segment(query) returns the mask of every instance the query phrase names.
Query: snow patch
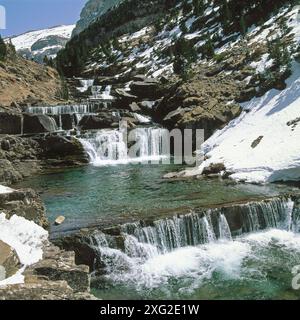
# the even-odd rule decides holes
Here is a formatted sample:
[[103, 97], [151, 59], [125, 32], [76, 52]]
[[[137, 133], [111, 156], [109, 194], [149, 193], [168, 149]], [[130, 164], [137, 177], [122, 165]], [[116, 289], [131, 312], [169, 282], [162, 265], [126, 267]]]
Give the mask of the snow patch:
[[35, 263], [42, 259], [43, 253], [43, 245], [48, 238], [48, 232], [41, 227], [35, 224], [34, 222], [26, 220], [25, 218], [14, 215], [10, 219], [6, 219], [5, 213], [0, 213], [0, 240], [7, 244], [15, 250], [23, 266], [13, 277], [0, 281], [0, 286], [8, 284], [18, 283], [22, 283], [24, 279], [22, 274], [26, 267]]

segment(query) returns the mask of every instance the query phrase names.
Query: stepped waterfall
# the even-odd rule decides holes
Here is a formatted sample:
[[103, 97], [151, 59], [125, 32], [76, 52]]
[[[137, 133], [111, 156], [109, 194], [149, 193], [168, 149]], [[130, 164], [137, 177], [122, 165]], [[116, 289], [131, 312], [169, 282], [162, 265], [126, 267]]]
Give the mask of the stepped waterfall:
[[[246, 234], [252, 234], [264, 230], [277, 230], [290, 231], [297, 223], [296, 218], [293, 213], [294, 203], [290, 198], [275, 198], [273, 199], [232, 206], [233, 207], [211, 209], [187, 214], [150, 222], [142, 221], [135, 223], [126, 224], [121, 227], [121, 235], [123, 242], [120, 248], [120, 238], [117, 242], [114, 237], [104, 233], [105, 231], [95, 231], [88, 239], [89, 245], [95, 250], [98, 262], [108, 275], [116, 274], [122, 270], [129, 270], [136, 269], [138, 265], [148, 263], [150, 259], [166, 259], [171, 255], [176, 255], [176, 250], [187, 250], [187, 248], [196, 248], [199, 246], [213, 246], [217, 245], [221, 247], [223, 243], [234, 246], [236, 241], [239, 242], [240, 237]], [[238, 220], [240, 225], [237, 231], [236, 227]]]
[[127, 133], [120, 130], [101, 130], [94, 133], [87, 134], [79, 139], [88, 154], [93, 165], [102, 165], [126, 163], [130, 162], [159, 161], [162, 157], [166, 157], [169, 155], [164, 154], [163, 147], [163, 142], [166, 137], [168, 137], [168, 131], [164, 129], [152, 127], [154, 128], [139, 128], [135, 129], [130, 132], [131, 140], [136, 144], [133, 153], [128, 148], [127, 137]]

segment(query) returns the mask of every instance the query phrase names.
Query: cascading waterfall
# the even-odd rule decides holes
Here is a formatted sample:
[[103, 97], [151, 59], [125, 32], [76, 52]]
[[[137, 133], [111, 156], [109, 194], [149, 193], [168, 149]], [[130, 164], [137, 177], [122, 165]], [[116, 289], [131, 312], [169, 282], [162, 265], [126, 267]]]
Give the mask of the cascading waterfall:
[[81, 79], [80, 81], [81, 87], [77, 87], [77, 90], [81, 92], [82, 93], [86, 92], [89, 88], [93, 86], [94, 82], [94, 80], [92, 79]]
[[113, 164], [114, 162], [118, 162], [123, 161], [127, 159], [127, 148], [123, 138], [122, 132], [118, 130], [100, 130], [96, 134], [86, 138], [81, 138], [80, 140], [91, 160], [94, 165], [100, 165]]
[[34, 114], [54, 115], [71, 114], [87, 114], [94, 113], [91, 111], [93, 111], [90, 105], [86, 104], [83, 104], [79, 105], [62, 105], [58, 106], [38, 107], [27, 107], [25, 111], [26, 112]]
[[122, 236], [124, 243], [121, 250], [110, 246], [111, 242], [107, 239], [113, 237], [106, 235], [100, 231], [96, 231], [90, 238], [90, 244], [97, 251], [99, 260], [104, 263], [106, 272], [111, 274], [124, 269], [136, 268], [136, 264], [144, 263], [150, 259], [166, 255], [185, 247], [193, 247], [208, 244], [214, 244], [219, 245], [224, 241], [235, 242], [230, 227], [230, 217], [230, 210], [240, 210], [241, 217], [243, 221], [243, 229], [245, 233], [261, 230], [279, 228], [289, 231], [293, 222], [293, 207], [294, 203], [291, 199], [287, 199], [275, 198], [275, 199], [234, 206], [228, 209], [226, 214], [223, 208], [211, 209], [197, 213], [195, 212], [170, 218], [159, 220], [145, 226], [145, 222], [132, 223], [126, 224], [121, 227]]
[[167, 133], [167, 130], [156, 128], [137, 128], [130, 132], [130, 142], [135, 142], [135, 146], [132, 153], [130, 148], [128, 151], [126, 139], [127, 133], [120, 130], [101, 130], [96, 133], [91, 134], [90, 136], [82, 137], [80, 140], [90, 158], [92, 164], [97, 165], [103, 165], [125, 163], [137, 161], [140, 162], [160, 159], [164, 156], [162, 145], [164, 137]]
[[229, 225], [225, 216], [223, 215], [225, 214], [220, 214], [219, 221], [219, 238], [222, 239], [228, 240], [232, 240], [232, 237]]

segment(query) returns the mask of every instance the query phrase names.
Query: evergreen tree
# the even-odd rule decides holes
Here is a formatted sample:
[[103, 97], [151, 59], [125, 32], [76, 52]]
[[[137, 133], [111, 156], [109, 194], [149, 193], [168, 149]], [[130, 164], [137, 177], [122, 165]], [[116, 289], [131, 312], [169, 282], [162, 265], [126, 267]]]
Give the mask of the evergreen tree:
[[194, 15], [199, 16], [203, 15], [204, 13], [205, 6], [204, 4], [204, 0], [193, 0]]
[[214, 47], [213, 43], [210, 37], [209, 36], [203, 48], [203, 53], [204, 57], [208, 58], [212, 58], [214, 55], [215, 50]]
[[188, 29], [184, 20], [180, 23], [180, 29], [183, 34], [186, 34], [188, 31]]
[[6, 58], [7, 54], [7, 48], [5, 43], [0, 34], [0, 60], [2, 60], [2, 61]]
[[43, 62], [46, 66], [47, 65], [49, 64], [49, 60], [47, 54], [45, 57], [44, 55]]
[[244, 15], [242, 15], [240, 21], [240, 31], [243, 37], [244, 36], [245, 36], [247, 32], [247, 27]]

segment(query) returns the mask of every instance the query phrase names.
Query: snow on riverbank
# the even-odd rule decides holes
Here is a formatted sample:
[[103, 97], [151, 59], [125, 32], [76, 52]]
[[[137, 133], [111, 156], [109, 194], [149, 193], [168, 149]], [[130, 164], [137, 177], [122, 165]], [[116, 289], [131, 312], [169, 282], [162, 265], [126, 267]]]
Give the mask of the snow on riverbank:
[[11, 188], [0, 185], [0, 194], [11, 193], [15, 191]]
[[287, 81], [287, 87], [284, 91], [271, 90], [262, 97], [254, 99], [247, 103], [243, 104], [243, 108], [249, 112], [243, 112], [241, 116], [230, 123], [224, 129], [217, 132], [203, 145], [202, 150], [209, 158], [200, 166], [200, 171], [212, 163], [224, 163], [229, 172], [233, 172], [231, 178], [248, 182], [255, 182], [262, 183], [278, 181], [296, 180], [300, 180], [300, 64], [295, 62], [293, 65], [293, 74]]
[[15, 215], [9, 219], [6, 219], [5, 214], [1, 213], [0, 216], [0, 240], [7, 244], [11, 247], [15, 249], [20, 261], [23, 266], [18, 272], [18, 273], [10, 278], [0, 281], [0, 286], [10, 284], [21, 283], [25, 280], [22, 274], [26, 266], [33, 264], [37, 262], [42, 259], [43, 252], [42, 250], [43, 244], [48, 238], [48, 232], [41, 227], [35, 224], [34, 222], [26, 220], [25, 218], [21, 217]]

